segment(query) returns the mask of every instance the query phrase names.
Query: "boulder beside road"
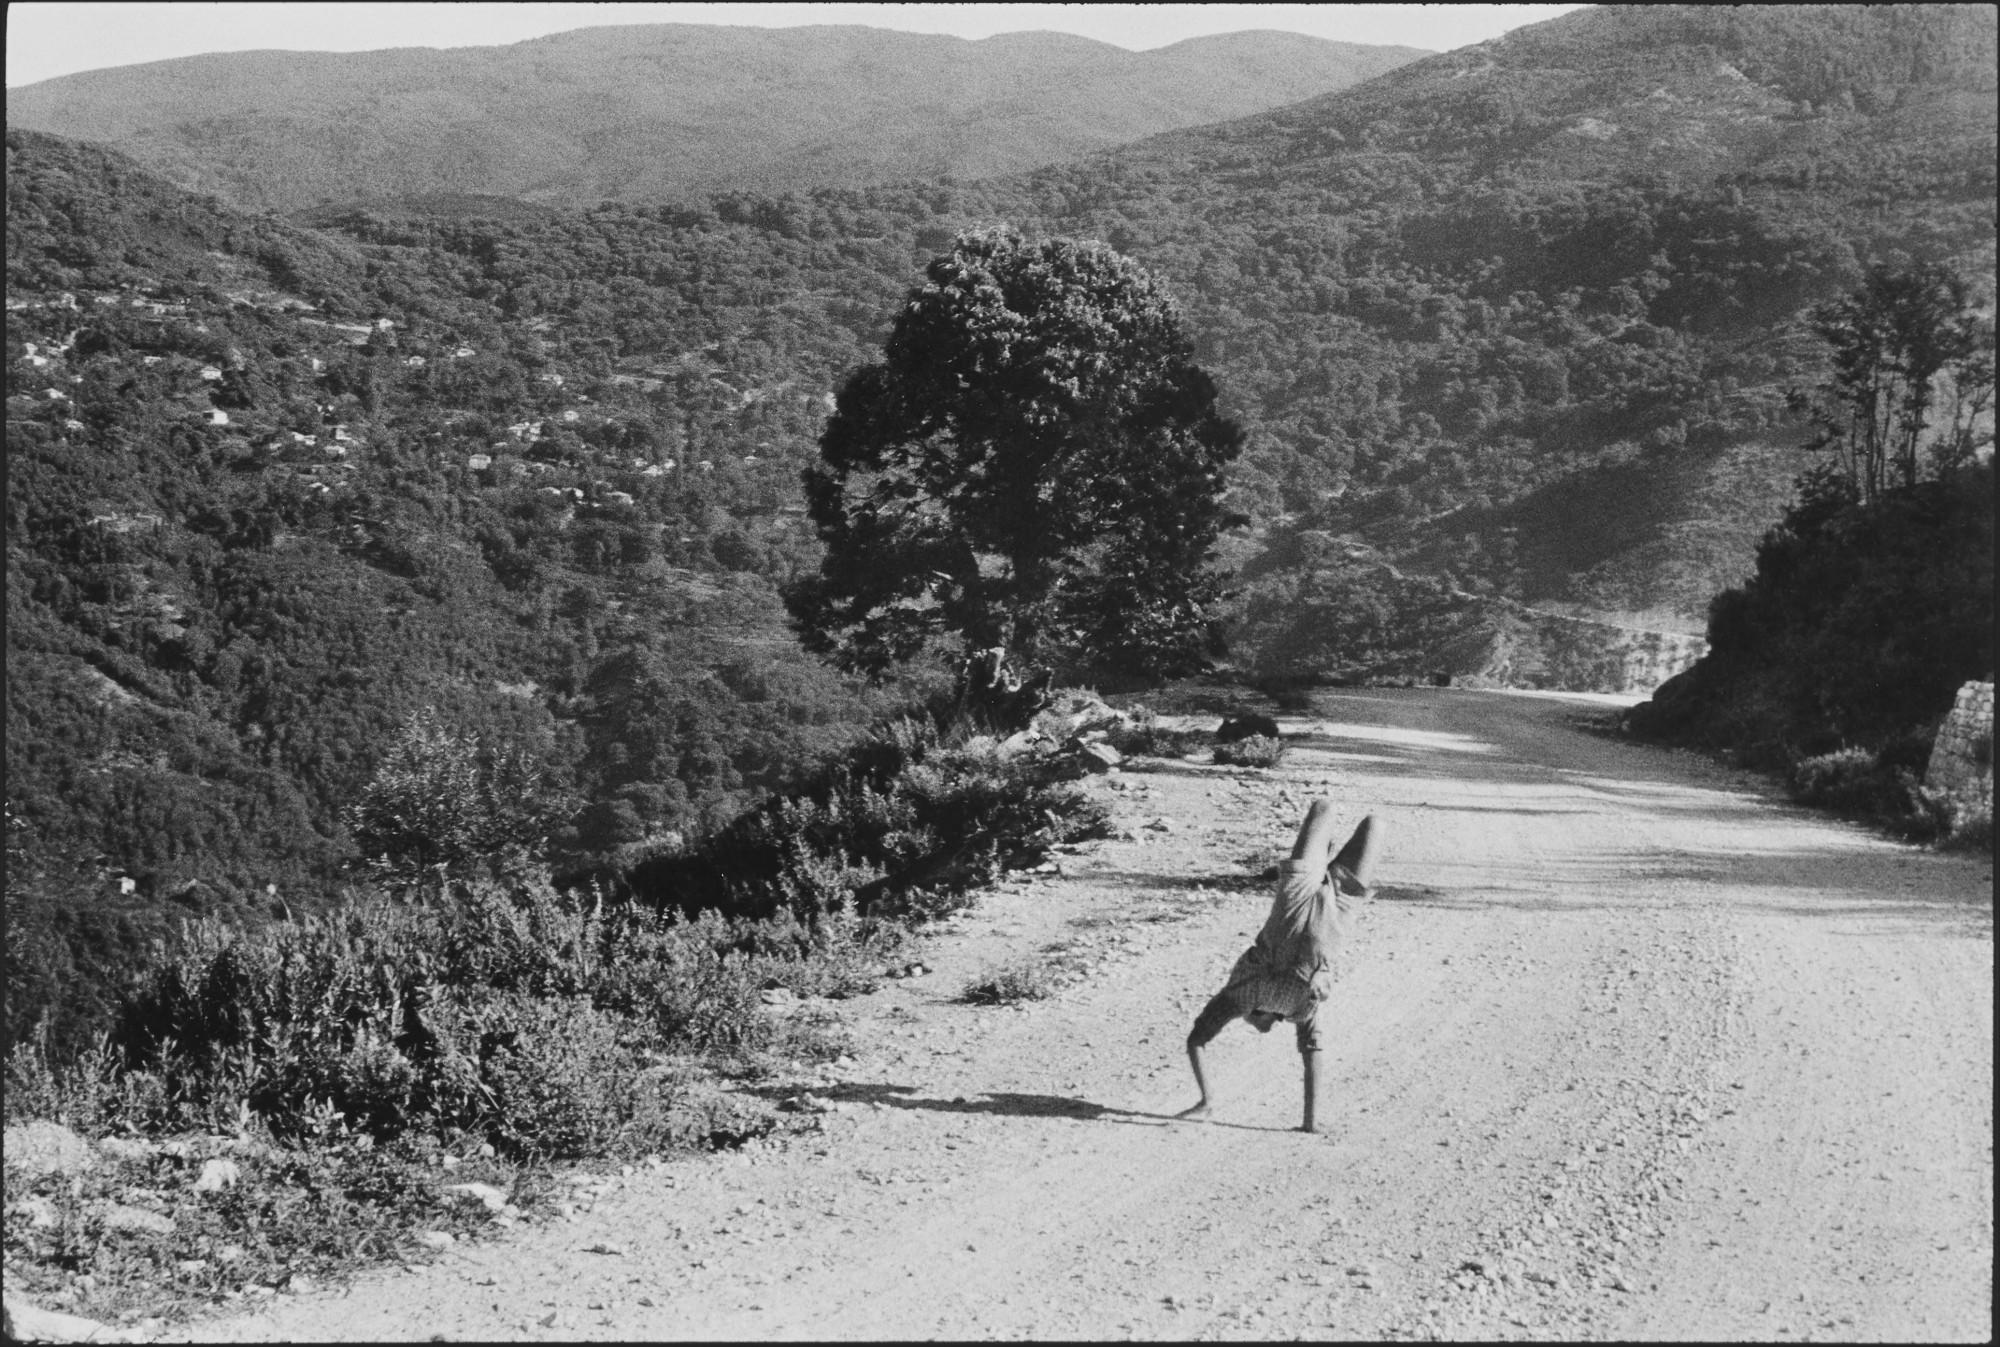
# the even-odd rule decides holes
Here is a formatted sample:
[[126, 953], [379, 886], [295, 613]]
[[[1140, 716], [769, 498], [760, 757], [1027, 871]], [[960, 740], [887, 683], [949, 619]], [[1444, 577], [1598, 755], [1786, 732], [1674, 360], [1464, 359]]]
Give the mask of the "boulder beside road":
[[65, 1175], [85, 1172], [97, 1165], [98, 1156], [91, 1144], [71, 1129], [50, 1121], [37, 1120], [7, 1127], [1, 1140], [9, 1166], [30, 1177], [40, 1177], [52, 1173]]
[[4, 1339], [9, 1342], [100, 1343], [124, 1343], [145, 1341], [142, 1330], [114, 1328], [80, 1316], [42, 1309], [15, 1294], [7, 1293], [0, 1300], [4, 1307]]

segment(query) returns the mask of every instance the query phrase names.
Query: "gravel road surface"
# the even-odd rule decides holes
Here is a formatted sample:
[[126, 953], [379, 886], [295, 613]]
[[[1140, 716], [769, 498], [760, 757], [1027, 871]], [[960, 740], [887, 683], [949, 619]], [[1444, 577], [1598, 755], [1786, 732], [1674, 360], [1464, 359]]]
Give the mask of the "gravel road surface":
[[[1013, 880], [927, 943], [929, 972], [835, 1006], [857, 1031], [854, 1062], [768, 1092], [804, 1114], [808, 1129], [728, 1153], [580, 1184], [577, 1217], [185, 1330], [188, 1338], [241, 1340], [1268, 1337], [1989, 1341], [1992, 1337], [1993, 893], [1990, 860], [1926, 853], [1789, 805], [1747, 776], [1589, 731], [1605, 708], [1585, 699], [1448, 690], [1326, 692], [1283, 724], [1293, 746], [1273, 772], [1149, 760], [1087, 784], [1111, 803], [1122, 835], [1060, 855], [1057, 870]], [[1168, 1121], [1195, 1098], [1181, 1046], [1193, 1015], [1262, 922], [1269, 888], [1254, 876], [1285, 854], [1308, 801], [1325, 794], [1346, 824], [1372, 810], [1387, 826], [1377, 884], [1331, 1001], [1322, 1135], [1298, 1133], [1300, 1079], [1291, 1033], [1232, 1026], [1210, 1051], [1220, 1105], [1210, 1123]], [[1056, 946], [1090, 972], [1052, 998], [1015, 1007], [967, 1006], [957, 996], [983, 969]]]

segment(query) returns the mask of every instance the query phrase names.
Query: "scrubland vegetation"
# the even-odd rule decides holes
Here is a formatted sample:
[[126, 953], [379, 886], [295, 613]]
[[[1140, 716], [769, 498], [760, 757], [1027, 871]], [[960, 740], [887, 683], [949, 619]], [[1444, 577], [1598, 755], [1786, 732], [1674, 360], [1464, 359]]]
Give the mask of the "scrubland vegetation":
[[1797, 394], [1819, 429], [1813, 444], [1829, 458], [1799, 480], [1799, 499], [1761, 543], [1751, 580], [1716, 597], [1709, 610], [1709, 654], [1633, 712], [1626, 723], [1640, 734], [1727, 750], [1741, 761], [1786, 772], [1799, 799], [1884, 823], [1909, 836], [1991, 844], [1990, 812], [1926, 789], [1921, 780], [1938, 730], [1962, 683], [1992, 676], [1994, 661], [1993, 322], [1962, 277], [1933, 267], [1875, 268], [1862, 288], [1815, 310], [1814, 329], [1833, 351], [1832, 371], [1814, 392]]
[[1277, 765], [1284, 753], [1283, 738], [1264, 735], [1253, 735], [1231, 742], [1217, 744], [1214, 750], [1214, 761], [1224, 765], [1265, 768]]
[[[552, 1161], [656, 1158], [682, 1149], [736, 1145], [779, 1124], [721, 1087], [833, 1060], [846, 1045], [823, 1015], [768, 1013], [767, 993], [834, 999], [870, 989], [913, 928], [964, 903], [1005, 864], [1032, 864], [1053, 844], [1092, 835], [1103, 815], [1034, 758], [1009, 760], [926, 717], [886, 725], [793, 796], [780, 797], [676, 858], [688, 888], [637, 875], [634, 893], [610, 897], [593, 883], [559, 891], [527, 838], [515, 852], [453, 852], [470, 809], [438, 808], [377, 856], [393, 892], [258, 930], [216, 920], [194, 921], [116, 1006], [113, 1027], [80, 1058], [53, 1057], [38, 1037], [17, 1041], [6, 1065], [7, 1122], [55, 1121], [89, 1139], [113, 1138], [87, 1173], [8, 1171], [9, 1285], [98, 1318], [165, 1311], [339, 1272], [361, 1258], [416, 1255], [418, 1235], [475, 1233], [554, 1211]], [[416, 776], [469, 808], [489, 803], [509, 766], [473, 765], [467, 744], [420, 717], [357, 809], [381, 816]], [[135, 1193], [151, 1192], [149, 1227], [118, 1226]], [[503, 1196], [490, 1205], [453, 1196], [449, 1186], [478, 1180]], [[210, 1160], [230, 1165], [227, 1186], [206, 1194], [195, 1186]], [[995, 999], [1032, 994], [1014, 977]]]
[[[1878, 273], [1963, 276], [1954, 311], [1991, 311], [1992, 11], [1866, 7], [1820, 21], [1788, 11], [1609, 7], [1409, 68], [1348, 95], [1012, 178], [544, 210], [461, 198], [327, 210], [293, 223], [182, 193], [102, 149], [8, 132], [7, 1113], [132, 1142], [73, 1184], [8, 1168], [8, 1243], [8, 1274], [97, 1313], [164, 1304], [169, 1286], [217, 1295], [401, 1249], [410, 1224], [486, 1229], [492, 1212], [438, 1205], [448, 1159], [533, 1211], [547, 1163], [728, 1143], [762, 1127], [720, 1085], [839, 1053], [813, 1016], [765, 1014], [765, 993], [832, 998], [865, 988], [912, 928], [966, 903], [996, 874], [1102, 823], [1073, 790], [934, 712], [951, 667], [909, 660], [945, 627], [959, 644], [1046, 632], [1066, 674], [1147, 681], [1222, 658], [1269, 685], [1427, 676], [1434, 653], [1528, 604], [1707, 616], [1711, 655], [1632, 720], [1635, 729], [1790, 771], [1803, 798], [1974, 839], [1981, 828], [1914, 784], [1950, 692], [1992, 662], [1991, 322], [1956, 367], [1950, 436], [1884, 441], [1857, 477], [1836, 331]], [[992, 539], [993, 497], [940, 526], [955, 479], [934, 469], [938, 407], [905, 398], [878, 362], [926, 266], [975, 238], [1047, 239], [1129, 285], [1166, 375], [1132, 398], [1109, 357], [1030, 380], [1041, 413], [1106, 435], [1036, 443], [1082, 454], [1058, 558]], [[1119, 751], [1182, 754], [1197, 742], [1142, 717], [1112, 740]], [[1138, 484], [1160, 493], [1148, 527], [1092, 537]], [[974, 999], [1032, 998], [1053, 972], [996, 968]], [[1005, 381], [953, 411], [957, 432], [989, 427]], [[995, 483], [1046, 511], [1062, 484], [1027, 473]], [[895, 592], [840, 589], [889, 552]], [[173, 1232], [113, 1220], [148, 1192]], [[1588, 651], [1523, 680], [1590, 681]], [[1154, 635], [1124, 648], [1105, 614], [1144, 616]], [[1276, 762], [1281, 740], [1231, 745], [1246, 766]], [[1847, 457], [1792, 498], [1815, 452]], [[203, 1193], [191, 1184], [224, 1158], [239, 1177]], [[1153, 475], [1161, 445], [1192, 471]], [[1158, 705], [1205, 705], [1185, 684]]]

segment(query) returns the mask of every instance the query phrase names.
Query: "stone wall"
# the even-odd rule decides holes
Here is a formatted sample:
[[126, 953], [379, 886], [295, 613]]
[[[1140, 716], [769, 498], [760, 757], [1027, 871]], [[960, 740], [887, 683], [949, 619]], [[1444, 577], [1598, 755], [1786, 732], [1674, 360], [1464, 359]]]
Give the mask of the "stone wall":
[[1925, 785], [1991, 809], [1993, 790], [1993, 682], [1969, 682], [1960, 689], [1955, 705], [1936, 739], [1926, 771]]

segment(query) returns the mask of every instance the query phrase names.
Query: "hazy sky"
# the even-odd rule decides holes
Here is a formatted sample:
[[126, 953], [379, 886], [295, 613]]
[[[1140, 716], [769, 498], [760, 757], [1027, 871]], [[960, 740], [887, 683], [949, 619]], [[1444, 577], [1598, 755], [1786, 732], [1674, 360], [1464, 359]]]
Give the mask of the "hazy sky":
[[1138, 51], [1204, 34], [1274, 28], [1343, 41], [1449, 50], [1582, 7], [1575, 4], [1247, 4], [501, 3], [71, 3], [60, 0], [18, 0], [7, 5], [6, 85], [13, 87], [80, 71], [214, 52], [264, 49], [354, 51], [395, 47], [500, 45], [581, 27], [666, 22], [784, 27], [808, 24], [850, 24], [978, 38], [1009, 32], [1059, 29]]

